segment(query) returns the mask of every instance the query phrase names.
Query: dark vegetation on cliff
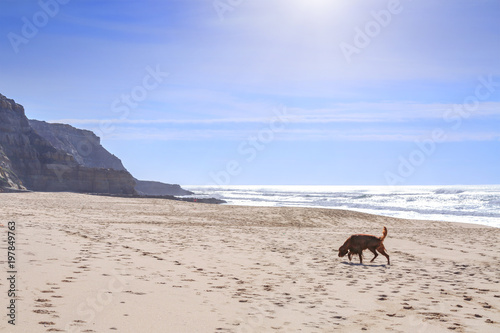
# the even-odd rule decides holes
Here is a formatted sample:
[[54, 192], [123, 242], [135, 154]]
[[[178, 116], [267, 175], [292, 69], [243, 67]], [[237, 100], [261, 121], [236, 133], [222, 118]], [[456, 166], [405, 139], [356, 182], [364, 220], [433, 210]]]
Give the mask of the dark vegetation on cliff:
[[52, 124], [41, 121], [27, 119], [23, 106], [0, 94], [0, 192], [29, 190], [38, 191], [61, 191], [123, 195], [127, 196], [148, 195], [164, 196], [173, 195], [188, 195], [193, 193], [183, 189], [178, 185], [174, 185], [148, 181], [140, 181], [134, 178], [126, 169], [119, 158], [108, 152], [100, 143], [100, 138], [90, 131], [78, 129], [66, 124]]

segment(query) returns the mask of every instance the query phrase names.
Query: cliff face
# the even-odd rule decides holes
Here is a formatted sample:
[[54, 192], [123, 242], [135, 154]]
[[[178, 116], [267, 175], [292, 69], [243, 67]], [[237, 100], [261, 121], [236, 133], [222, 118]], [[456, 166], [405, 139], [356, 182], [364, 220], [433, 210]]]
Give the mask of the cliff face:
[[22, 106], [0, 94], [0, 190], [21, 190], [25, 189], [39, 191], [58, 191], [89, 192], [123, 194], [135, 194], [135, 180], [126, 170], [118, 170], [84, 166], [77, 161], [72, 154], [60, 149], [37, 133], [30, 125]]
[[[93, 168], [102, 168], [126, 171], [120, 159], [106, 150], [100, 143], [100, 138], [90, 131], [75, 128], [69, 125], [63, 124], [54, 124], [36, 120], [29, 120], [29, 124], [38, 134], [51, 143], [54, 147], [71, 155], [77, 163], [83, 166]], [[135, 190], [142, 195], [152, 195], [156, 196], [167, 195], [180, 196], [193, 194], [195, 193], [182, 189], [178, 184], [168, 184], [152, 181], [143, 181], [134, 179], [136, 183]]]
[[10, 190], [8, 191], [17, 190], [25, 190], [25, 188], [22, 184], [21, 180], [17, 176], [12, 170], [12, 164], [10, 160], [5, 153], [1, 145], [0, 146], [0, 192]]
[[126, 171], [120, 159], [106, 150], [100, 143], [100, 138], [90, 131], [86, 130], [78, 129], [66, 124], [51, 124], [43, 121], [33, 120], [29, 120], [29, 123], [35, 131], [57, 149], [65, 152], [71, 155], [79, 165], [94, 168], [103, 168]]

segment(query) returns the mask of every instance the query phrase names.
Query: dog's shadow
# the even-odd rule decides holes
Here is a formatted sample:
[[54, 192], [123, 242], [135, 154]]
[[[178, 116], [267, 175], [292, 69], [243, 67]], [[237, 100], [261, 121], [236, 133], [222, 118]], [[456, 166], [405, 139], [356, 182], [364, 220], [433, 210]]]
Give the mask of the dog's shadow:
[[372, 267], [389, 267], [389, 265], [385, 264], [366, 264], [356, 263], [344, 261], [342, 261], [341, 264], [352, 266]]

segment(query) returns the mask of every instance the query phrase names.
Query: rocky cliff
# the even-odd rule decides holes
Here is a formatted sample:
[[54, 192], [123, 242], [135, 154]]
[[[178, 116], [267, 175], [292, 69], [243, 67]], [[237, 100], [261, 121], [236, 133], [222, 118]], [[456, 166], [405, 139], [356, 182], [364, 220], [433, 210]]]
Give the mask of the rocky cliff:
[[26, 117], [23, 106], [0, 94], [0, 191], [21, 190], [89, 192], [123, 194], [135, 194], [135, 180], [127, 171], [108, 168], [88, 167], [76, 160], [74, 156], [38, 134], [33, 128]]
[[[29, 124], [41, 137], [50, 142], [52, 146], [72, 156], [79, 165], [91, 168], [103, 168], [123, 171], [127, 171], [119, 158], [107, 151], [100, 143], [100, 138], [90, 131], [75, 128], [69, 125], [63, 124], [54, 124], [36, 120], [29, 120]], [[151, 195], [156, 196], [167, 195], [180, 196], [193, 194], [194, 193], [183, 189], [178, 184], [168, 184], [152, 181], [144, 181], [133, 179], [136, 182], [135, 189], [140, 195]]]
[[11, 191], [20, 190], [27, 190], [22, 184], [21, 180], [17, 176], [12, 170], [12, 164], [10, 160], [5, 153], [2, 146], [0, 144], [0, 192], [7, 191], [7, 190]]
[[126, 171], [120, 159], [106, 150], [100, 143], [100, 138], [91, 131], [79, 129], [66, 124], [54, 124], [36, 120], [29, 120], [30, 126], [41, 136], [48, 141], [54, 147], [71, 155], [75, 160], [80, 165], [92, 168], [103, 168]]

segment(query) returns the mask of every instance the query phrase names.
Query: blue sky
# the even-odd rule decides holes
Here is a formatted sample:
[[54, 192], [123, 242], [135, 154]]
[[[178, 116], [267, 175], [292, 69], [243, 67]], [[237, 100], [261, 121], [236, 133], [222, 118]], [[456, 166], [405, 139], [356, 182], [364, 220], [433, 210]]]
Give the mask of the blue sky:
[[65, 123], [95, 131], [106, 148], [121, 158], [126, 167], [138, 178], [185, 184], [411, 185], [418, 184], [500, 184], [500, 4], [497, 0], [387, 1], [283, 0], [159, 0], [131, 1], [63, 0], [17, 1], [3, 0], [0, 4], [0, 92], [24, 105], [29, 118]]

